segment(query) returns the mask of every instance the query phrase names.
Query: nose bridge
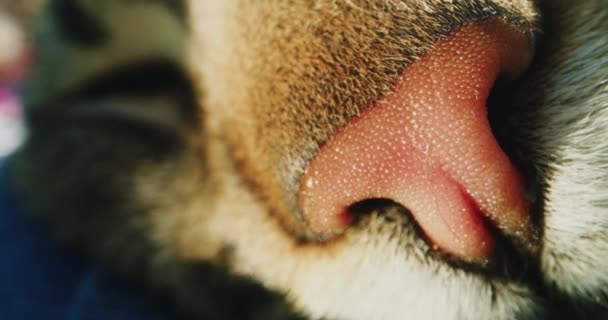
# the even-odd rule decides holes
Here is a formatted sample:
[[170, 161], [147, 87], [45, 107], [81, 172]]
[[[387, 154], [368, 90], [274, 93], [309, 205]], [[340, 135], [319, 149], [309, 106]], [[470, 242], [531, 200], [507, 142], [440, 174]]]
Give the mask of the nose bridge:
[[523, 182], [517, 170], [494, 138], [487, 117], [485, 102], [499, 72], [504, 69], [511, 71], [521, 67], [510, 65], [523, 62], [506, 55], [526, 40], [509, 39], [502, 24], [490, 22], [465, 26], [437, 43], [435, 48], [409, 67], [399, 79], [392, 91], [343, 128], [330, 139], [310, 164], [302, 179], [300, 194], [300, 207], [312, 230], [321, 233], [339, 233], [348, 226], [348, 205], [369, 198], [389, 198], [407, 207], [428, 238], [444, 251], [470, 261], [484, 260], [490, 253], [494, 244], [488, 228], [484, 227], [483, 218], [488, 218], [502, 230], [509, 232], [526, 229], [527, 223], [527, 205], [523, 198]]

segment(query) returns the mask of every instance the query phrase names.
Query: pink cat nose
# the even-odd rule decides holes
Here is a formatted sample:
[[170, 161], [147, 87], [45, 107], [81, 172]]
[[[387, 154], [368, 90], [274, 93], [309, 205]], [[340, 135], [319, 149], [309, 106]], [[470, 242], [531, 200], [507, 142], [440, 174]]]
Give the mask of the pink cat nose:
[[495, 240], [487, 223], [506, 235], [524, 240], [531, 236], [531, 228], [528, 204], [524, 198], [524, 184], [520, 173], [496, 141], [487, 118], [486, 101], [498, 75], [516, 77], [524, 71], [530, 62], [533, 51], [531, 37], [517, 32], [499, 20], [493, 19], [473, 24], [464, 25], [435, 43], [434, 47], [407, 68], [389, 93], [382, 97], [359, 116], [351, 120], [323, 145], [301, 178], [299, 200], [302, 213], [311, 230], [321, 236], [343, 232], [351, 224], [352, 217], [348, 207], [363, 200], [376, 198], [391, 199], [407, 208], [428, 240], [442, 252], [470, 262], [483, 261], [491, 255]]

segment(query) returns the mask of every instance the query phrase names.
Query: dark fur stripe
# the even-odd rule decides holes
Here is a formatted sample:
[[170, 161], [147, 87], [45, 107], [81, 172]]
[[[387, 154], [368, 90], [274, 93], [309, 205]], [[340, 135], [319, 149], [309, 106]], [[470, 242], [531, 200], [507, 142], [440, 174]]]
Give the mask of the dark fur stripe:
[[[162, 95], [175, 98], [174, 110], [185, 123], [192, 127], [197, 126], [199, 114], [196, 95], [190, 80], [184, 70], [179, 66], [169, 61], [161, 59], [153, 59], [123, 66], [119, 66], [107, 73], [99, 75], [88, 81], [84, 81], [82, 86], [46, 101], [45, 104], [59, 106], [66, 110], [73, 106], [87, 106], [86, 101], [97, 101], [110, 98], [151, 98]], [[143, 104], [140, 108], [146, 108]]]
[[101, 24], [96, 18], [81, 7], [77, 0], [57, 0], [52, 2], [50, 10], [56, 22], [57, 26], [63, 37], [70, 42], [75, 45], [90, 47], [104, 45], [109, 36]]
[[110, 139], [120, 139], [123, 143], [134, 142], [148, 147], [154, 150], [154, 154], [161, 157], [175, 152], [184, 147], [182, 139], [177, 132], [148, 123], [134, 119], [127, 118], [112, 114], [101, 115], [79, 114], [75, 113], [59, 114], [55, 112], [42, 112], [29, 113], [27, 121], [34, 132], [55, 132], [64, 130], [77, 129], [92, 133], [97, 132]]
[[160, 59], [154, 60], [142, 61], [127, 65], [121, 66], [117, 66], [113, 71], [99, 76], [81, 87], [81, 89], [72, 93], [73, 98], [79, 99], [99, 99], [113, 96], [130, 97], [145, 97], [170, 94], [187, 95], [192, 95], [192, 88], [190, 80], [183, 69], [176, 64], [171, 62]]

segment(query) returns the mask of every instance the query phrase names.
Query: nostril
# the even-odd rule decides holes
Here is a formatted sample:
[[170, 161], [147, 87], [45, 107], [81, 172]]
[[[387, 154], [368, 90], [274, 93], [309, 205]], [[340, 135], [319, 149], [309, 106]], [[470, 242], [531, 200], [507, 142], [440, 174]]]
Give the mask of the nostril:
[[344, 213], [348, 220], [355, 223], [371, 213], [375, 211], [380, 212], [384, 211], [388, 208], [393, 207], [399, 208], [401, 212], [408, 212], [408, 209], [396, 202], [391, 199], [383, 198], [371, 198], [358, 201], [345, 208]]
[[407, 224], [407, 228], [417, 236], [427, 243], [428, 247], [434, 247], [434, 244], [429, 239], [424, 232], [412, 217], [410, 210], [401, 204], [391, 199], [385, 198], [371, 198], [358, 201], [345, 208], [344, 213], [348, 220], [353, 225], [361, 225], [361, 222], [365, 223], [368, 218], [375, 214], [382, 217], [383, 221], [390, 222], [390, 223]]
[[531, 43], [526, 36], [515, 32], [499, 20], [464, 26], [438, 43], [418, 61], [407, 68], [390, 93], [376, 102], [360, 116], [352, 120], [329, 140], [310, 163], [303, 175], [299, 198], [301, 211], [312, 231], [321, 234], [339, 233], [350, 225], [357, 210], [389, 199], [407, 208], [430, 241], [443, 251], [467, 261], [485, 261], [494, 247], [494, 238], [483, 220], [488, 219], [502, 232], [524, 238], [529, 236], [528, 206], [523, 197], [523, 183], [518, 171], [496, 141], [487, 118], [486, 100], [498, 74], [518, 75], [524, 70], [531, 57]]
[[[527, 145], [524, 141], [525, 132], [523, 127], [521, 119], [528, 116], [530, 112], [529, 106], [519, 103], [515, 103], [513, 98], [522, 89], [517, 86], [521, 85], [520, 78], [516, 81], [506, 80], [500, 77], [490, 93], [487, 103], [488, 118], [492, 132], [497, 141], [500, 146], [511, 159], [521, 168], [531, 169], [532, 166], [528, 165], [525, 161], [534, 150], [523, 150], [523, 147]], [[533, 174], [531, 172], [525, 172], [527, 177]]]
[[353, 220], [357, 220], [357, 217], [367, 214], [370, 212], [375, 210], [392, 206], [402, 206], [394, 201], [390, 199], [384, 198], [371, 198], [358, 201], [348, 206], [346, 210]]
[[[371, 198], [358, 201], [346, 207], [343, 212], [345, 219], [352, 225], [357, 225], [373, 214], [381, 215], [384, 221], [402, 223], [406, 222], [408, 228], [424, 241], [426, 242], [429, 248], [433, 248], [449, 258], [452, 257], [450, 253], [439, 250], [433, 241], [418, 224], [412, 215], [410, 209], [392, 199], [384, 198]], [[496, 233], [491, 222], [482, 216], [483, 224], [493, 232], [491, 233]], [[388, 211], [392, 214], [387, 215]], [[400, 217], [396, 218], [396, 214]]]

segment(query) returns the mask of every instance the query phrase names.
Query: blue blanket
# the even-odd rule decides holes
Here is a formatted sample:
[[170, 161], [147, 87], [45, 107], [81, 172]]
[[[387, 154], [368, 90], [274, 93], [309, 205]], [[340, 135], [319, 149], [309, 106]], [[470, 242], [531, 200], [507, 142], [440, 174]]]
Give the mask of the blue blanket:
[[0, 258], [0, 320], [74, 320], [78, 319], [103, 320], [157, 320], [172, 319], [163, 307], [155, 305], [131, 292], [129, 288], [105, 274], [82, 258], [63, 251], [58, 245], [52, 242], [46, 230], [28, 219], [24, 213], [22, 204], [17, 196], [10, 189], [7, 182], [8, 168], [7, 164], [0, 161]]

